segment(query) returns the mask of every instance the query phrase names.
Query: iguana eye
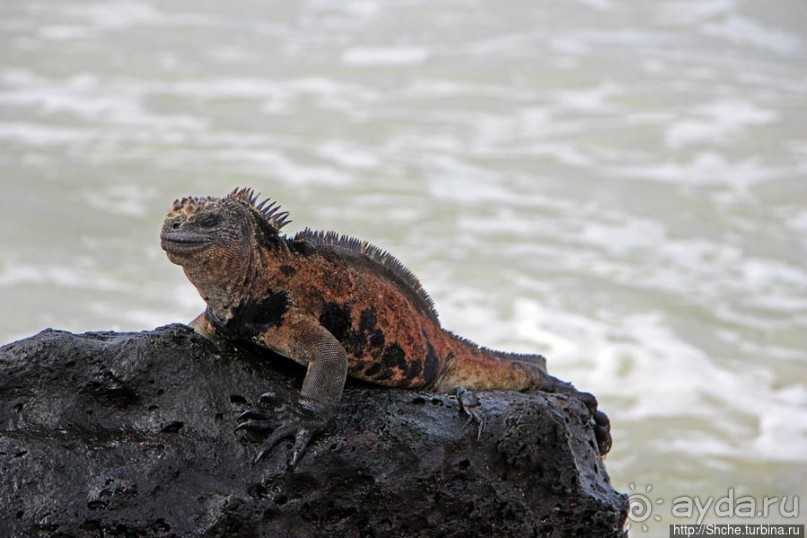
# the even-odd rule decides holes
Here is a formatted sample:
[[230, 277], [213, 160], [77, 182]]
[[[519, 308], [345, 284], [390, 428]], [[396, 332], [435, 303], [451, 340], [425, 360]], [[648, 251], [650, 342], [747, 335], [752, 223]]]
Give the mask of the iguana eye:
[[209, 215], [199, 220], [199, 226], [206, 228], [212, 228], [216, 226], [220, 223], [220, 218], [215, 215]]

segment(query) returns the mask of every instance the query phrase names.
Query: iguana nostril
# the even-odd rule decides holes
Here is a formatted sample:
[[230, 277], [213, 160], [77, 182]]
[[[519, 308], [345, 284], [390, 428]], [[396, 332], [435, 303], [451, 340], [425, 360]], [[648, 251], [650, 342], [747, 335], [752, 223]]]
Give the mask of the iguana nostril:
[[171, 228], [175, 230], [179, 229], [180, 225], [180, 223], [178, 222], [174, 222], [173, 224], [172, 222]]

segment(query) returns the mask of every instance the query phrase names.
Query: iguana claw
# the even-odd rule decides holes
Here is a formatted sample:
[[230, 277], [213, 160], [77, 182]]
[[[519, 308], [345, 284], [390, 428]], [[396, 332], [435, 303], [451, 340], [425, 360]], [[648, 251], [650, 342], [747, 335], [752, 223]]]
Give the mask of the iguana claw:
[[265, 442], [263, 447], [253, 461], [253, 464], [256, 464], [269, 454], [278, 443], [285, 438], [292, 436], [295, 438], [290, 460], [288, 464], [289, 469], [294, 468], [306, 452], [309, 443], [315, 434], [323, 428], [313, 430], [299, 424], [293, 423], [286, 423], [275, 430]]
[[264, 432], [268, 433], [270, 431], [275, 429], [268, 424], [272, 417], [264, 413], [253, 410], [252, 410], [241, 413], [236, 420], [240, 423], [235, 430], [236, 431], [244, 429], [256, 432], [265, 427]]
[[[285, 405], [279, 409], [274, 417], [260, 411], [253, 410], [242, 413], [238, 419], [240, 423], [235, 430], [244, 430], [258, 434], [267, 434], [271, 432], [268, 438], [264, 441], [263, 446], [253, 461], [254, 465], [270, 454], [283, 439], [293, 436], [295, 438], [290, 460], [288, 464], [289, 469], [294, 468], [304, 455], [312, 438], [326, 428], [331, 415], [322, 410], [308, 407], [296, 402]], [[261, 402], [275, 401], [274, 396], [262, 395]]]

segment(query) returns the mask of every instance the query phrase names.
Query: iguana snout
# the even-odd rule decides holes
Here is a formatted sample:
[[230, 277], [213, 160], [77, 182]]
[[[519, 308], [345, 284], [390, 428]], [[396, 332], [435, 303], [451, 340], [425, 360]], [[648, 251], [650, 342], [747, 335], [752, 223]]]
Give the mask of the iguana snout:
[[173, 257], [180, 256], [191, 255], [210, 248], [214, 242], [213, 236], [198, 223], [194, 221], [190, 221], [183, 217], [176, 217], [165, 220], [160, 236], [162, 249], [165, 250], [172, 262], [179, 263]]

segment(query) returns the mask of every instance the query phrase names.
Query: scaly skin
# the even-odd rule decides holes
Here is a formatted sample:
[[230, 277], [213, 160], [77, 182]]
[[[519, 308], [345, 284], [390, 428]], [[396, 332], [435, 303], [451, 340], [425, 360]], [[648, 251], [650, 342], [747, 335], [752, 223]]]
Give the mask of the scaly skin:
[[520, 390], [533, 389], [571, 394], [583, 400], [591, 411], [595, 435], [602, 455], [608, 452], [611, 442], [607, 417], [596, 409], [596, 398], [548, 374], [543, 356], [510, 354], [482, 348], [442, 328], [431, 301], [416, 278], [392, 256], [365, 242], [332, 233], [304, 231], [291, 238], [280, 233], [288, 214], [266, 200], [259, 205], [252, 189], [237, 189], [224, 198], [186, 198], [175, 201], [167, 215], [161, 233], [162, 246], [171, 261], [181, 266], [207, 304], [207, 309], [191, 323], [196, 330], [210, 338], [252, 342], [308, 367], [298, 403], [288, 411], [281, 426], [272, 427], [270, 417], [257, 412], [245, 412], [240, 428], [272, 433], [258, 457], [264, 457], [283, 437], [296, 436], [292, 465], [300, 459], [311, 437], [323, 428], [336, 411], [347, 375], [385, 386], [446, 392], [460, 388], [482, 390]]

